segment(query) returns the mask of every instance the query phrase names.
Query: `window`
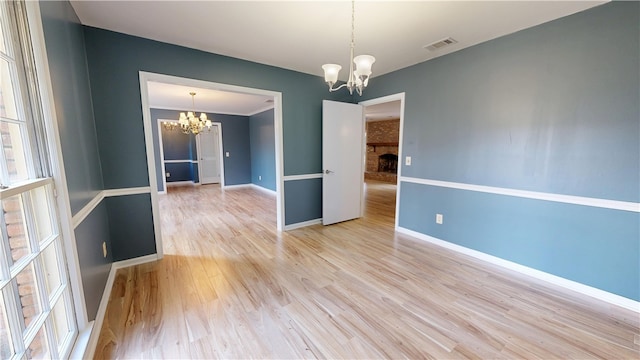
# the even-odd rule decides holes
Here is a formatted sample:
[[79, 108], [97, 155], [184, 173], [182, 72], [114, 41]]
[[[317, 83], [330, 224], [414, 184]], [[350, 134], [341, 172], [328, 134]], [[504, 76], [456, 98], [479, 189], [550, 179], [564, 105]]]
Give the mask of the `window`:
[[68, 356], [77, 332], [67, 268], [64, 260], [63, 241], [60, 234], [53, 179], [50, 175], [48, 154], [41, 144], [45, 144], [40, 103], [33, 63], [33, 58], [24, 2], [1, 1], [0, 8], [0, 211], [0, 359], [38, 359], [59, 358]]

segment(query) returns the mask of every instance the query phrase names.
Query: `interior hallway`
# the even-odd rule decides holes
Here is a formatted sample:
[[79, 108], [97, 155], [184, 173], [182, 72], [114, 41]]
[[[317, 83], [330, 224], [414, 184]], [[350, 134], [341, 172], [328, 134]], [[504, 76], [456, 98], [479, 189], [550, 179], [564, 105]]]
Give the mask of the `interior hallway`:
[[218, 185], [173, 189], [160, 199], [165, 256], [161, 261], [119, 270], [110, 299], [95, 358], [530, 358], [637, 358], [640, 350], [640, 321], [636, 313], [560, 289], [535, 280], [394, 232], [395, 185], [370, 182], [367, 187], [365, 218], [326, 227], [318, 225], [278, 234], [275, 230], [275, 197], [251, 188], [221, 191]]

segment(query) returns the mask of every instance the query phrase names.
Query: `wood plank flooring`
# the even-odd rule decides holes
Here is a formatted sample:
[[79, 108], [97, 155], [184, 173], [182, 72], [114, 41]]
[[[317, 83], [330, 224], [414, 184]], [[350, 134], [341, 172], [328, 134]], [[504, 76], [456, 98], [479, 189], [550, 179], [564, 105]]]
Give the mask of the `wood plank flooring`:
[[216, 185], [172, 189], [160, 199], [165, 256], [162, 260], [118, 271], [101, 332], [95, 357], [124, 359], [161, 358], [235, 358], [345, 358], [356, 359], [389, 358], [483, 358], [619, 358], [638, 359], [640, 355], [640, 321], [636, 313], [585, 297], [394, 232], [395, 186], [370, 181], [367, 185], [367, 209], [365, 218], [326, 227], [318, 225], [283, 233], [276, 233], [275, 197], [249, 187], [223, 191]]

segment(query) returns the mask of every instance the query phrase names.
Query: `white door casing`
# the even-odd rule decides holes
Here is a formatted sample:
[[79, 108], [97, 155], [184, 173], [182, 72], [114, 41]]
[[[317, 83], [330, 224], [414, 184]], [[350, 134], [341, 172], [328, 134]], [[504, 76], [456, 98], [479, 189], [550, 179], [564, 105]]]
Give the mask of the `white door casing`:
[[196, 136], [198, 153], [198, 168], [200, 184], [204, 185], [205, 184], [220, 183], [221, 176], [220, 135], [220, 123], [214, 123], [210, 131], [205, 130]]
[[[401, 177], [403, 152], [403, 140], [404, 118], [404, 112], [405, 92], [395, 94], [360, 102], [359, 104], [366, 108], [366, 107], [385, 103], [395, 101], [400, 101], [400, 112], [399, 137], [398, 160], [396, 191], [396, 195], [395, 220], [394, 229], [399, 229], [400, 190], [401, 191], [400, 181]], [[366, 155], [366, 144], [364, 150]]]
[[[150, 186], [152, 212], [154, 219], [160, 218], [157, 182], [153, 181], [156, 175], [155, 155], [153, 145], [152, 124], [147, 83], [152, 81], [201, 88], [249, 94], [272, 96], [274, 100], [274, 131], [276, 147], [276, 206], [277, 210], [276, 227], [278, 231], [282, 231], [284, 227], [284, 190], [283, 146], [282, 103], [282, 93], [273, 91], [242, 87], [234, 85], [218, 83], [163, 74], [139, 71], [139, 79], [144, 131], [144, 137], [147, 156], [147, 163]], [[159, 221], [154, 221], [154, 230], [156, 242], [157, 255], [160, 260], [163, 256], [162, 233]], [[221, 173], [222, 188], [224, 186], [224, 168]]]
[[364, 130], [363, 109], [362, 105], [323, 100], [323, 143], [323, 224], [328, 225], [361, 217], [362, 211], [364, 161], [363, 152]]

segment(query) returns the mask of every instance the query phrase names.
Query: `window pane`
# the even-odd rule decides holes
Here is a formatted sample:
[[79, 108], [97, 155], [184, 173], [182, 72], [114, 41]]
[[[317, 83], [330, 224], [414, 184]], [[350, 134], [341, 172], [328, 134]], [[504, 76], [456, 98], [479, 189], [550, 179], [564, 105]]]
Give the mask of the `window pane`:
[[3, 213], [6, 227], [6, 231], [9, 241], [9, 248], [11, 252], [11, 260], [15, 263], [23, 257], [31, 253], [31, 247], [29, 242], [25, 224], [23, 207], [21, 195], [16, 195], [8, 198], [2, 201]]
[[50, 301], [52, 294], [62, 285], [61, 281], [60, 270], [58, 266], [58, 260], [56, 248], [56, 241], [47, 247], [40, 255], [40, 259], [42, 263], [44, 271], [46, 287], [48, 298]]
[[37, 285], [35, 278], [35, 270], [32, 262], [18, 274], [14, 280], [17, 284], [19, 296], [19, 303], [18, 305], [21, 309], [23, 320], [24, 318], [25, 329], [42, 313], [42, 307], [39, 300]]
[[33, 217], [35, 221], [35, 227], [37, 239], [40, 242], [48, 239], [52, 235], [54, 230], [50, 210], [50, 186], [48, 185], [45, 187], [40, 187], [30, 191], [31, 208], [33, 212]]
[[4, 122], [0, 122], [0, 134], [2, 137], [2, 142], [9, 179], [7, 180], [11, 183], [29, 179], [29, 177], [25, 153], [26, 150], [23, 143], [22, 130], [24, 126], [14, 123]]
[[6, 55], [7, 51], [5, 44], [4, 28], [3, 30], [3, 28], [5, 20], [1, 17], [5, 15], [4, 14], [0, 8], [0, 52], [5, 53]]
[[5, 306], [4, 296], [4, 292], [0, 290], [0, 358], [7, 359], [11, 357], [14, 353], [12, 341], [8, 323], [7, 314]]
[[11, 76], [9, 62], [3, 59], [0, 59], [0, 79], [3, 79], [0, 83], [0, 116], [13, 119], [18, 119], [14, 95], [14, 87]]
[[49, 345], [47, 341], [46, 334], [46, 326], [43, 326], [38, 332], [36, 336], [32, 342], [29, 346], [25, 354], [27, 359], [50, 359], [51, 357], [49, 349]]
[[66, 308], [65, 303], [68, 294], [64, 294], [66, 295], [61, 297], [60, 298], [53, 309], [53, 323], [55, 336], [58, 348], [60, 349], [70, 333], [71, 333], [73, 328], [70, 323]]

